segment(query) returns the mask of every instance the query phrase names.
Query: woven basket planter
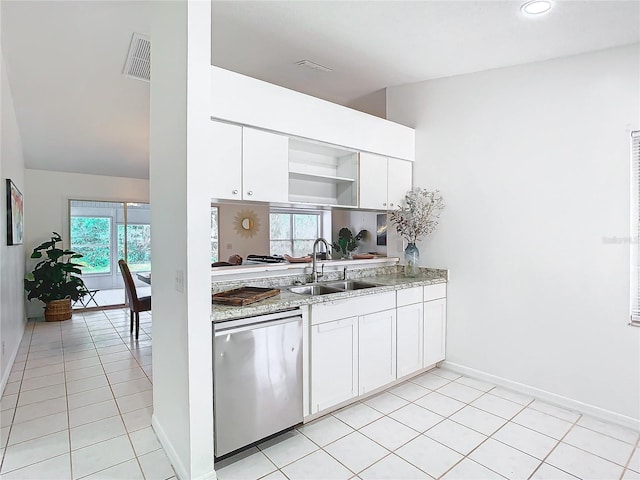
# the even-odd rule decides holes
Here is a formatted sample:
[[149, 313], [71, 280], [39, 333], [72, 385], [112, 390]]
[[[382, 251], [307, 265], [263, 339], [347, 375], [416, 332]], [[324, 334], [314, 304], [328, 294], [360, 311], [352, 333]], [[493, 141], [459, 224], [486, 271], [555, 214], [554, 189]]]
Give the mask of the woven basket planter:
[[71, 300], [70, 298], [59, 300], [54, 300], [47, 303], [45, 309], [45, 321], [61, 321], [70, 319], [72, 315]]

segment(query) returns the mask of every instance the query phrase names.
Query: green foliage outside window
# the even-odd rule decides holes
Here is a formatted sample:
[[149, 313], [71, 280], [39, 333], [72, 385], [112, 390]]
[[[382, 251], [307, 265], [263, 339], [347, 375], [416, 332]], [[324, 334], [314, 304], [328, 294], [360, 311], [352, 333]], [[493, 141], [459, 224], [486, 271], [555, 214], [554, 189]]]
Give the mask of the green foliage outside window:
[[[151, 271], [151, 262], [150, 253], [151, 241], [150, 224], [127, 224], [127, 255], [126, 260], [129, 267], [132, 272]], [[124, 225], [118, 224], [117, 228], [118, 236], [118, 259], [125, 258], [124, 249], [125, 232]]]
[[111, 243], [110, 239], [111, 225], [111, 219], [107, 217], [79, 217], [75, 216], [71, 218], [71, 249], [78, 252], [82, 253], [83, 258], [77, 260], [84, 274], [99, 273], [110, 273]]

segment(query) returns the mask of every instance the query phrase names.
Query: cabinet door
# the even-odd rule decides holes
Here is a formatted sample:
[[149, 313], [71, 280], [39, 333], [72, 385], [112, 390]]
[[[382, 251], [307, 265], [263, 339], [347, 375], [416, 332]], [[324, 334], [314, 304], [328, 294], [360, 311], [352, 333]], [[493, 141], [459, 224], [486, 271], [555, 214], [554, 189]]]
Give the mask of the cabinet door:
[[388, 183], [387, 198], [389, 209], [394, 208], [401, 204], [406, 194], [412, 187], [412, 162], [393, 158], [388, 158]]
[[426, 367], [432, 365], [445, 359], [446, 329], [446, 298], [442, 298], [424, 303], [424, 357], [423, 366]]
[[242, 191], [242, 127], [211, 120], [209, 137], [211, 154], [208, 165], [208, 176], [211, 186], [210, 191], [212, 199], [231, 199], [240, 200]]
[[423, 367], [423, 337], [424, 311], [422, 302], [404, 306], [397, 308], [397, 378], [403, 377], [419, 370]]
[[288, 202], [288, 137], [271, 133], [243, 127], [243, 168], [243, 186], [242, 195], [244, 200], [279, 202]]
[[396, 379], [396, 309], [360, 316], [359, 319], [359, 373], [358, 377], [359, 383], [359, 394], [364, 394], [389, 383]]
[[316, 413], [358, 395], [358, 320], [356, 316], [317, 325], [311, 326], [311, 413]]
[[364, 152], [359, 153], [359, 208], [382, 209], [387, 209], [387, 157]]

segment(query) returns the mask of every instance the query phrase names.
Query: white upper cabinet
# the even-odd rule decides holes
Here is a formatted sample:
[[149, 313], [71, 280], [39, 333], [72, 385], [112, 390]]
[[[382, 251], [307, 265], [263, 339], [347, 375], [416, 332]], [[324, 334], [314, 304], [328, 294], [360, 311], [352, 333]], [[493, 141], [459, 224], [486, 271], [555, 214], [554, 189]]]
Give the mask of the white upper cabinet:
[[366, 208], [383, 210], [387, 210], [387, 157], [364, 152], [361, 152], [359, 160], [359, 178], [360, 184], [359, 207]]
[[389, 209], [393, 209], [401, 204], [407, 192], [412, 189], [412, 171], [413, 163], [411, 162], [394, 158], [388, 158], [387, 173], [387, 203]]
[[359, 207], [368, 209], [385, 210], [393, 209], [400, 204], [407, 191], [412, 188], [412, 162], [391, 158], [361, 151], [359, 161]]
[[245, 127], [243, 127], [242, 154], [243, 188], [242, 192], [244, 200], [271, 202], [288, 202], [288, 137]]
[[212, 199], [231, 200], [245, 200], [268, 202], [288, 202], [288, 137], [241, 126], [211, 120], [209, 137], [211, 157], [207, 165], [207, 175], [210, 180], [210, 195]]
[[211, 157], [207, 163], [208, 170], [207, 174], [211, 187], [211, 198], [238, 200], [242, 198], [242, 127], [235, 125], [212, 121], [210, 125], [210, 147]]

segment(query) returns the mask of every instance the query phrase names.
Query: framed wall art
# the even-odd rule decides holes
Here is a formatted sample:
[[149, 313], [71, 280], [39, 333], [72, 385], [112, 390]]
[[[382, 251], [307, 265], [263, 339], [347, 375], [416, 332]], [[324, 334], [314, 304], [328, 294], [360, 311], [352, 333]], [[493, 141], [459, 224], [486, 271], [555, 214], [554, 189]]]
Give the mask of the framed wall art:
[[387, 213], [383, 214], [377, 214], [377, 224], [376, 237], [377, 239], [376, 244], [379, 246], [387, 246]]
[[24, 225], [23, 214], [23, 195], [10, 179], [6, 179], [7, 205], [7, 245], [19, 245], [23, 244], [23, 229]]

